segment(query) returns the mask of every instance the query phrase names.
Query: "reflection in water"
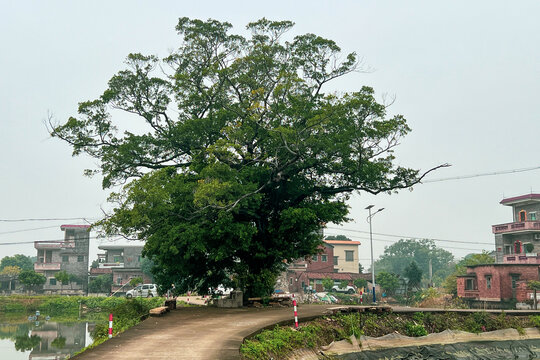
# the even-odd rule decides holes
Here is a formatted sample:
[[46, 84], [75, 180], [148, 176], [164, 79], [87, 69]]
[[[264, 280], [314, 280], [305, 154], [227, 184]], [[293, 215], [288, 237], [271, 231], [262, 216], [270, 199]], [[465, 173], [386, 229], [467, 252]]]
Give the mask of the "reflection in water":
[[[49, 321], [47, 322], [25, 322], [16, 324], [10, 323], [0, 323], [0, 339], [9, 339], [14, 343], [14, 347], [11, 353], [20, 352], [28, 353], [28, 359], [63, 359], [72, 354], [80, 350], [91, 343], [88, 333], [88, 323], [84, 322], [59, 322]], [[1, 353], [0, 358], [5, 359], [10, 359], [9, 354]]]

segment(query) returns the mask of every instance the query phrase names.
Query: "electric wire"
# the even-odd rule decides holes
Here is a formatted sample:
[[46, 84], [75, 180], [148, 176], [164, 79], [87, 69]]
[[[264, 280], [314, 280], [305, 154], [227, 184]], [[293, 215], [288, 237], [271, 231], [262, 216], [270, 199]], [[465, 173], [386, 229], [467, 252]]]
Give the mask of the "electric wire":
[[454, 180], [459, 180], [473, 178], [477, 177], [492, 176], [508, 174], [513, 173], [517, 173], [530, 171], [540, 169], [540, 166], [531, 167], [518, 169], [505, 170], [483, 173], [475, 174], [458, 176], [443, 178], [434, 179], [428, 180], [423, 180], [422, 183], [427, 183], [440, 182]]

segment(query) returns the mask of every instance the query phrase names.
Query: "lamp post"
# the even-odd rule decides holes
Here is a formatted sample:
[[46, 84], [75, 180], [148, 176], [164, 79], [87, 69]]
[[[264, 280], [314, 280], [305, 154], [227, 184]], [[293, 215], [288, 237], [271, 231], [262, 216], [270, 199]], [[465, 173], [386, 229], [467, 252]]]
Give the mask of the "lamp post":
[[381, 208], [376, 211], [376, 212], [372, 214], [371, 210], [374, 206], [375, 205], [370, 205], [365, 208], [366, 209], [370, 212], [367, 221], [368, 219], [370, 231], [370, 236], [371, 258], [371, 264], [372, 280], [373, 302], [374, 303], [376, 303], [375, 284], [375, 274], [374, 261], [373, 250], [372, 229], [372, 220], [371, 222], [372, 217], [383, 210], [385, 208]]

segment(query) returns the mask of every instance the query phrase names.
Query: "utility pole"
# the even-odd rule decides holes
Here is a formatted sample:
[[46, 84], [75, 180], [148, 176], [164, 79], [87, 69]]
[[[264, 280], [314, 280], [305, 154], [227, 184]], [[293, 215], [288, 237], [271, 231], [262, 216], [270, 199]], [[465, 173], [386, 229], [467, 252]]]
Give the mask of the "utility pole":
[[432, 276], [432, 260], [433, 259], [429, 258], [429, 287], [433, 287]]
[[373, 303], [376, 303], [375, 282], [375, 272], [374, 261], [373, 250], [372, 229], [372, 220], [371, 222], [372, 217], [383, 210], [385, 209], [381, 208], [374, 213], [372, 215], [371, 210], [374, 206], [375, 205], [370, 205], [365, 208], [369, 211], [368, 222], [369, 222], [370, 236], [371, 259], [372, 284], [373, 299]]

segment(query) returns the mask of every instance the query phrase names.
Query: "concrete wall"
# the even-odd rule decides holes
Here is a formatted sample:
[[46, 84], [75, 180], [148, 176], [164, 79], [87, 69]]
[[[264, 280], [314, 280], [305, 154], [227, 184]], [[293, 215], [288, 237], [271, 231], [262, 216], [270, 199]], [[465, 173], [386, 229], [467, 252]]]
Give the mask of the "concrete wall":
[[[359, 268], [358, 261], [359, 263], [358, 249], [358, 245], [351, 245], [331, 244], [334, 246], [333, 253], [334, 251], [334, 256], [338, 256], [338, 264], [336, 267], [338, 270], [338, 272], [342, 272], [359, 273]], [[353, 256], [353, 261], [346, 261], [346, 255], [345, 251], [354, 251]]]

